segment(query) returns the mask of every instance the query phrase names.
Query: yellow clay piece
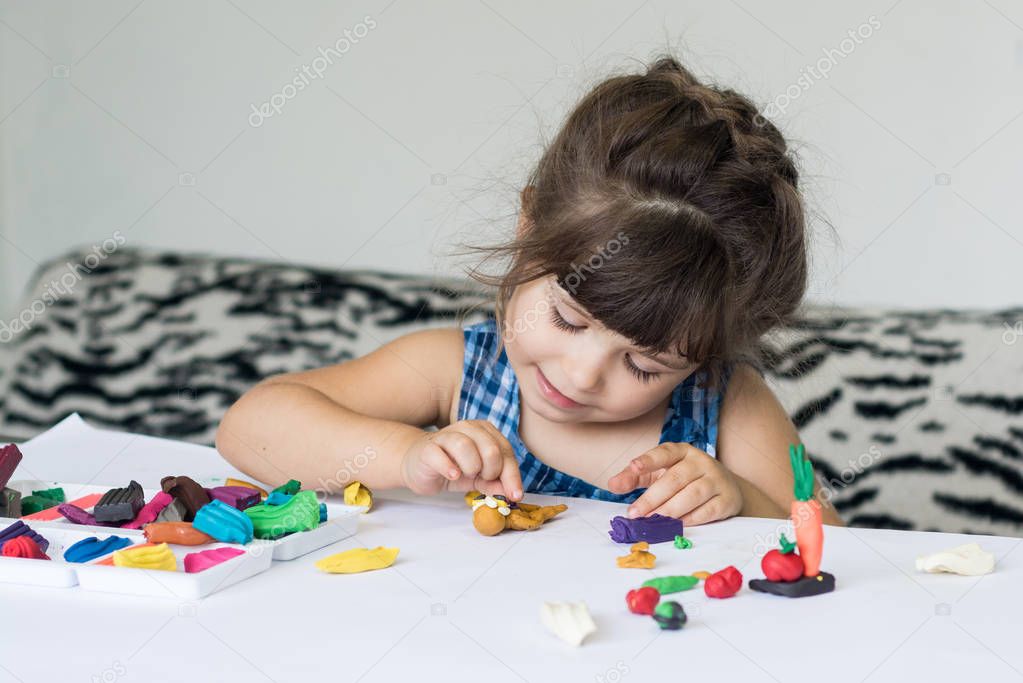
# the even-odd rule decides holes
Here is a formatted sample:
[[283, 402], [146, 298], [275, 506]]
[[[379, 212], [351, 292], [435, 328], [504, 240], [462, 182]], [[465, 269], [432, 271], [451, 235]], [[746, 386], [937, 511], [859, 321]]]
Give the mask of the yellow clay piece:
[[348, 485], [343, 492], [344, 502], [346, 505], [359, 506], [365, 506], [368, 512], [372, 507], [373, 502], [371, 489], [357, 481]]
[[389, 567], [393, 564], [399, 552], [399, 548], [387, 548], [382, 546], [374, 548], [358, 548], [331, 555], [316, 562], [314, 566], [323, 571], [329, 573], [356, 573]]
[[253, 489], [258, 491], [263, 499], [269, 496], [268, 492], [264, 489], [250, 482], [233, 478], [227, 478], [225, 481], [225, 486], [240, 486]]
[[155, 545], [130, 548], [116, 551], [113, 555], [113, 564], [120, 567], [124, 567], [172, 571], [176, 571], [176, 558], [167, 543], [159, 543]]
[[695, 578], [702, 580], [706, 580], [712, 573], [705, 571], [698, 571], [691, 574]]
[[655, 566], [656, 556], [648, 551], [649, 545], [647, 542], [639, 542], [631, 545], [629, 555], [617, 557], [617, 563], [620, 568], [633, 568], [650, 569]]

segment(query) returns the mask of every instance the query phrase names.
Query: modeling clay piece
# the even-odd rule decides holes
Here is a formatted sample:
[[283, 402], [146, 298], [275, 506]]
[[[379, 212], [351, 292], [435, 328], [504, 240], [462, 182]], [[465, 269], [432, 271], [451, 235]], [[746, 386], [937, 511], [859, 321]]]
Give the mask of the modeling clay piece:
[[33, 490], [31, 495], [44, 497], [59, 503], [66, 502], [66, 497], [63, 488], [59, 487], [40, 490]]
[[314, 566], [323, 571], [329, 573], [357, 573], [389, 567], [393, 564], [399, 552], [398, 548], [375, 547], [377, 548], [358, 548], [331, 555], [316, 562]]
[[247, 487], [237, 486], [221, 486], [207, 489], [211, 499], [219, 500], [239, 510], [243, 510], [247, 508], [260, 503], [261, 497], [258, 491]]
[[[252, 540], [254, 532], [253, 521], [242, 511], [220, 500], [213, 500], [197, 512], [192, 523], [195, 529], [211, 536], [222, 542], [246, 544]], [[319, 514], [317, 504], [316, 513], [317, 522]]]
[[176, 571], [176, 559], [166, 542], [153, 545], [137, 546], [120, 550], [114, 552], [112, 559], [114, 566], [171, 571]]
[[21, 497], [22, 516], [27, 516], [60, 505], [60, 503], [47, 496], [34, 494], [32, 495]]
[[174, 545], [183, 545], [190, 546], [201, 545], [213, 542], [214, 538], [193, 526], [194, 523], [186, 522], [155, 522], [144, 525], [143, 530], [146, 539], [152, 543], [166, 543]]
[[177, 499], [174, 499], [157, 515], [156, 522], [179, 522], [184, 520], [188, 513], [187, 509], [184, 503]]
[[793, 552], [795, 545], [789, 542], [782, 533], [781, 540], [782, 548], [769, 550], [762, 559], [761, 566], [767, 580], [777, 582], [794, 582], [804, 575], [804, 566], [802, 560], [797, 553]]
[[648, 543], [656, 543], [674, 540], [676, 536], [683, 534], [683, 525], [682, 520], [658, 514], [654, 514], [646, 517], [636, 518], [629, 518], [622, 516], [617, 516], [611, 519], [611, 529], [608, 533], [611, 539], [618, 543], [634, 543], [640, 541], [644, 541]]
[[22, 454], [16, 445], [12, 443], [0, 448], [0, 488], [5, 488], [17, 467], [20, 463], [22, 459]]
[[40, 547], [33, 538], [28, 535], [22, 535], [6, 541], [0, 549], [0, 553], [5, 557], [13, 557], [31, 559], [38, 559], [51, 560]]
[[294, 497], [293, 494], [289, 494], [275, 490], [268, 495], [264, 502], [267, 505], [274, 506], [285, 505]]
[[20, 492], [16, 490], [8, 488], [3, 488], [0, 492], [0, 517], [6, 517], [15, 518], [22, 516], [21, 501], [22, 497]]
[[655, 588], [660, 594], [670, 594], [689, 590], [696, 586], [700, 581], [697, 577], [689, 575], [680, 575], [654, 578], [643, 582], [642, 586]]
[[366, 506], [366, 513], [371, 509], [373, 504], [372, 493], [369, 488], [357, 481], [348, 485], [343, 492], [343, 497], [345, 505], [360, 506]]
[[120, 526], [120, 522], [100, 522], [96, 520], [93, 514], [76, 505], [69, 503], [64, 503], [57, 506], [59, 514], [74, 524], [97, 526]]
[[237, 548], [221, 547], [188, 554], [184, 557], [184, 566], [186, 573], [197, 573], [237, 556], [245, 554], [245, 551]]
[[248, 508], [243, 513], [252, 521], [254, 537], [262, 539], [274, 539], [290, 533], [318, 528], [320, 513], [315, 491], [309, 490], [298, 492], [287, 504], [276, 506], [262, 504]]
[[540, 506], [532, 504], [509, 502], [503, 495], [489, 496], [476, 491], [469, 491], [464, 498], [473, 510], [473, 524], [479, 533], [489, 536], [496, 535], [505, 529], [520, 530], [532, 530], [542, 526], [544, 522], [566, 510], [567, 506], [563, 504], [547, 506]]
[[918, 557], [916, 563], [916, 570], [931, 573], [946, 572], [969, 576], [984, 575], [992, 572], [995, 565], [995, 558], [993, 554], [985, 551], [976, 543], [971, 543], [929, 555]]
[[676, 535], [674, 541], [674, 546], [679, 549], [691, 549], [693, 546], [692, 542], [687, 538], [680, 535]]
[[629, 609], [632, 613], [643, 615], [652, 615], [654, 610], [660, 599], [660, 595], [659, 591], [652, 587], [645, 587], [628, 591], [626, 598], [626, 602]]
[[706, 571], [697, 571], [692, 573], [692, 576], [700, 580], [705, 580], [711, 576], [711, 573]]
[[162, 511], [174, 501], [173, 497], [169, 494], [161, 491], [155, 494], [153, 498], [140, 509], [134, 520], [120, 525], [126, 529], [140, 529], [145, 525], [154, 522]]
[[270, 493], [279, 492], [289, 495], [296, 495], [301, 489], [301, 485], [299, 481], [292, 479], [284, 484], [273, 489]]
[[649, 545], [646, 541], [636, 543], [631, 546], [629, 555], [623, 556], [617, 558], [617, 563], [620, 568], [634, 568], [649, 569], [655, 566], [656, 556], [648, 551]]
[[33, 530], [20, 520], [14, 522], [2, 530], [0, 530], [0, 548], [9, 540], [22, 536], [28, 536], [40, 547], [43, 552], [46, 552], [49, 546], [49, 541]]
[[328, 513], [327, 508], [325, 503], [320, 503], [319, 508], [319, 523], [321, 524], [327, 521]]
[[132, 480], [127, 487], [111, 489], [105, 494], [93, 508], [93, 515], [98, 522], [125, 522], [134, 520], [144, 504], [144, 495], [141, 485], [136, 481]]
[[706, 596], [714, 598], [728, 598], [733, 596], [741, 589], [742, 583], [742, 574], [733, 566], [729, 566], [709, 576], [704, 582], [704, 589]]
[[104, 539], [95, 536], [86, 538], [73, 544], [64, 551], [63, 557], [65, 561], [75, 563], [84, 563], [131, 545], [132, 542], [130, 538], [111, 535]]
[[653, 617], [662, 630], [680, 630], [687, 620], [687, 616], [679, 603], [674, 601], [667, 601], [658, 605], [654, 611]]
[[181, 521], [192, 521], [197, 511], [210, 502], [210, 498], [205, 489], [192, 479], [186, 476], [169, 476], [161, 479], [161, 487], [164, 492], [168, 493], [183, 504], [186, 510], [184, 517]]
[[[751, 580], [748, 585], [752, 590], [789, 597], [803, 597], [817, 595], [833, 591], [835, 587], [835, 577], [829, 573], [820, 571], [823, 543], [822, 508], [818, 501], [813, 499], [814, 480], [812, 464], [806, 456], [804, 445], [789, 445], [790, 462], [794, 475], [794, 499], [791, 505], [791, 518], [795, 531], [796, 541], [799, 551], [798, 556], [793, 552], [793, 545], [782, 535], [780, 549], [769, 551], [762, 560], [762, 568], [768, 578]], [[795, 573], [797, 560], [802, 566], [801, 576], [792, 577]]]
[[585, 638], [596, 631], [596, 626], [584, 602], [569, 603], [563, 602], [544, 602], [541, 606], [541, 621], [545, 627], [560, 639], [574, 646], [579, 646]]
[[266, 490], [250, 482], [232, 478], [228, 478], [224, 481], [226, 486], [240, 486], [253, 489], [259, 492], [261, 497], [264, 498], [269, 495]]

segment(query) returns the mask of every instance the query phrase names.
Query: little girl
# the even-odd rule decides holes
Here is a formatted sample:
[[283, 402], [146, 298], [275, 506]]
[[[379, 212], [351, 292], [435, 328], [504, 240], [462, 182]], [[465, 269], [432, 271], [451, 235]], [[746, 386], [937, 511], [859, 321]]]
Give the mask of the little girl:
[[[527, 491], [627, 503], [630, 517], [661, 513], [696, 525], [737, 515], [785, 518], [793, 493], [787, 445], [799, 442], [796, 429], [754, 365], [760, 336], [792, 315], [804, 294], [807, 274], [804, 214], [795, 168], [779, 131], [743, 95], [703, 85], [672, 57], [662, 57], [643, 74], [613, 77], [597, 85], [573, 110], [524, 187], [516, 238], [490, 252], [510, 257], [509, 271], [497, 278], [473, 276], [497, 287], [496, 318], [475, 325], [410, 333], [361, 358], [325, 368], [270, 377], [251, 389], [228, 411], [217, 432], [216, 447], [235, 467], [268, 484], [295, 478], [334, 494], [354, 478], [373, 488], [406, 487], [419, 494], [476, 489], [518, 501]], [[832, 507], [822, 501], [825, 523], [841, 524]]]

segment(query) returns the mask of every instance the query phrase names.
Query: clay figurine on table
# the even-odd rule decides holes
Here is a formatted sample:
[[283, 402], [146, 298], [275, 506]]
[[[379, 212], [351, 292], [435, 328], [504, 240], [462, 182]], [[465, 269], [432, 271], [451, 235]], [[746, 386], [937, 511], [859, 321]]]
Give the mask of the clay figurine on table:
[[782, 534], [780, 548], [767, 552], [760, 565], [767, 578], [750, 580], [749, 586], [752, 590], [790, 597], [803, 597], [817, 595], [833, 591], [835, 587], [835, 577], [830, 573], [820, 571], [823, 543], [822, 509], [818, 501], [813, 499], [814, 478], [812, 464], [806, 456], [804, 445], [789, 446], [790, 461], [794, 475], [794, 500], [791, 506], [791, 516], [795, 532], [796, 542], [793, 546]]
[[465, 501], [473, 509], [473, 525], [479, 533], [489, 536], [495, 535], [506, 529], [519, 530], [532, 530], [538, 528], [547, 520], [566, 510], [567, 506], [563, 504], [547, 506], [509, 502], [503, 495], [490, 496], [474, 490], [465, 494]]

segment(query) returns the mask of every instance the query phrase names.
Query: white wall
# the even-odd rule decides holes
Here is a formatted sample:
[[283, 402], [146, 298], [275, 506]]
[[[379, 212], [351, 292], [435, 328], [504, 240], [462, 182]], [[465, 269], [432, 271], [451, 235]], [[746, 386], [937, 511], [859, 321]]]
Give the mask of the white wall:
[[[539, 150], [540, 131], [550, 131], [593, 81], [672, 42], [696, 73], [778, 106], [777, 120], [799, 149], [811, 205], [837, 228], [838, 242], [820, 228], [814, 254], [813, 298], [828, 302], [920, 306], [1002, 306], [1021, 303], [1023, 99], [1023, 6], [1010, 0], [971, 3], [910, 0], [854, 3], [794, 1], [788, 3], [659, 1], [482, 2], [201, 0], [89, 2], [18, 0], [0, 4], [0, 279], [5, 317], [34, 265], [77, 244], [97, 244], [119, 233], [128, 243], [339, 266], [450, 273], [460, 263], [443, 255], [455, 240], [494, 238], [512, 228], [518, 184]], [[346, 35], [355, 38], [347, 49], [272, 116], [256, 127], [251, 107], [267, 101], [314, 60]], [[833, 49], [828, 78], [805, 71]]]

